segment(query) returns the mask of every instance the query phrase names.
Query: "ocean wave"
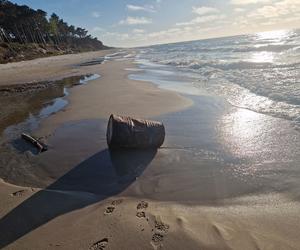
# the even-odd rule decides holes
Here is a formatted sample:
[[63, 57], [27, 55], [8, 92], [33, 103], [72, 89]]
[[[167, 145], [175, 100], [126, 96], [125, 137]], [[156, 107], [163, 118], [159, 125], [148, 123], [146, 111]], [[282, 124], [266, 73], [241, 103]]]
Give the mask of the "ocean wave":
[[269, 44], [265, 45], [249, 46], [235, 48], [231, 51], [234, 52], [260, 52], [264, 51], [269, 52], [281, 52], [286, 51], [292, 49], [293, 49], [298, 46], [296, 45], [288, 45], [276, 44], [272, 44], [270, 45]]
[[298, 73], [294, 72], [300, 64], [300, 62], [288, 64], [259, 63], [243, 61], [234, 62], [234, 63], [215, 61], [207, 62], [203, 61], [179, 60], [172, 61], [166, 60], [158, 60], [156, 63], [177, 67], [177, 68], [191, 70], [206, 78], [206, 81], [210, 81], [217, 78], [220, 83], [226, 80], [245, 88], [258, 95], [267, 97], [275, 101], [284, 102], [291, 104], [300, 105], [300, 87], [296, 83], [297, 76], [300, 77], [300, 67]]
[[300, 116], [298, 117], [293, 120], [293, 124], [296, 129], [300, 131]]
[[[225, 79], [221, 81], [217, 78], [204, 84], [202, 81], [197, 83], [198, 87], [203, 87], [212, 93], [225, 97], [232, 105], [237, 107], [244, 108], [257, 112], [293, 121], [296, 124], [300, 126], [300, 97], [295, 99], [295, 104], [288, 96], [280, 95], [280, 93], [269, 93], [266, 91], [263, 93], [259, 91], [254, 91], [247, 88], [241, 85], [230, 82]], [[278, 98], [272, 99], [274, 96], [271, 95], [277, 95]]]
[[[190, 72], [198, 76], [201, 81], [198, 85], [198, 88], [202, 88], [220, 95], [224, 95], [232, 104], [260, 112], [265, 113], [292, 120], [300, 116], [300, 31], [288, 32], [286, 38], [264, 38], [254, 35], [248, 35], [199, 41], [188, 42], [175, 44], [152, 46], [151, 49], [144, 48], [140, 58], [158, 65], [166, 65], [171, 70], [183, 72]], [[148, 66], [156, 67], [148, 63]]]
[[289, 68], [296, 67], [300, 66], [300, 62], [290, 63], [291, 64], [285, 63], [280, 63], [260, 62], [246, 61], [240, 60], [242, 61], [231, 62], [222, 60], [212, 61], [200, 61], [181, 59], [183, 60], [174, 59], [176, 60], [153, 60], [153, 62], [160, 64], [161, 64], [183, 68], [187, 68], [196, 70], [204, 67], [208, 67], [225, 70], [234, 70], [253, 69], [280, 68]]

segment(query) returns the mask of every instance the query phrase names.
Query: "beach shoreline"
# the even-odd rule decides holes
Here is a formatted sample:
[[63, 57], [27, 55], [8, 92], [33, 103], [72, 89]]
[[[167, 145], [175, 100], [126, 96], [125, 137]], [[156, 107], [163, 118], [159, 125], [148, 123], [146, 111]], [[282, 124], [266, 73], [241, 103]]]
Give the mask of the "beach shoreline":
[[109, 54], [116, 53], [119, 49], [109, 49], [111, 50], [106, 50], [64, 55], [40, 58], [26, 61], [15, 62], [11, 63], [4, 64], [0, 64], [0, 74], [1, 72], [0, 86], [4, 86], [29, 83], [59, 80], [68, 76], [83, 75], [83, 72], [87, 73], [91, 73], [87, 68], [79, 67], [79, 64], [104, 57]]
[[[6, 83], [14, 70], [21, 70], [12, 79], [12, 84], [36, 80], [43, 81], [73, 74], [99, 74], [100, 78], [69, 90], [68, 105], [62, 110], [42, 120], [38, 129], [33, 131], [34, 135], [45, 138], [50, 147], [48, 152], [37, 155], [27, 153], [11, 155], [7, 153], [11, 166], [2, 159], [1, 166], [10, 166], [2, 170], [2, 177], [17, 186], [0, 181], [0, 198], [2, 202], [0, 208], [0, 248], [11, 249], [75, 249], [247, 249], [296, 249], [300, 244], [297, 234], [299, 228], [297, 188], [290, 190], [289, 194], [275, 192], [282, 188], [279, 181], [272, 175], [253, 178], [253, 171], [259, 172], [259, 164], [252, 160], [261, 157], [260, 149], [277, 144], [265, 135], [266, 131], [259, 132], [254, 129], [261, 123], [274, 127], [270, 132], [279, 134], [282, 141], [291, 139], [283, 131], [292, 131], [287, 121], [233, 108], [220, 98], [208, 96], [188, 97], [175, 92], [164, 90], [148, 82], [131, 80], [127, 77], [132, 72], [125, 69], [136, 67], [131, 60], [114, 60], [99, 64], [74, 69], [72, 65], [95, 59], [100, 55], [86, 54], [75, 59], [61, 58], [48, 62], [32, 61], [28, 69], [23, 69], [24, 63], [9, 66], [5, 76], [0, 83]], [[167, 131], [167, 137], [162, 149], [155, 151], [110, 152], [107, 148], [105, 137], [107, 119], [110, 113], [123, 114], [164, 121]], [[265, 142], [255, 150], [249, 151], [257, 142], [257, 137]], [[34, 69], [33, 74], [22, 79], [19, 75]], [[238, 134], [246, 128], [251, 136]], [[45, 64], [54, 64], [49, 66], [49, 72], [44, 73]], [[62, 64], [64, 69], [59, 73], [58, 69]], [[290, 132], [296, 142], [298, 137]], [[271, 164], [264, 157], [265, 165]], [[245, 154], [253, 157], [245, 160]], [[278, 147], [273, 147], [275, 155]]]

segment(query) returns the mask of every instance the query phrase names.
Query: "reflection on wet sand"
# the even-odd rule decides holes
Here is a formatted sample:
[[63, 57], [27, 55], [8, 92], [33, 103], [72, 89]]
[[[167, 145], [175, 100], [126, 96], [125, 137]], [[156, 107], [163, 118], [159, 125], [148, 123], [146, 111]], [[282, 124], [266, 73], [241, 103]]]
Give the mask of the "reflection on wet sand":
[[30, 114], [38, 113], [39, 110], [42, 109], [45, 104], [51, 102], [55, 98], [64, 96], [64, 86], [57, 84], [49, 87], [48, 88], [42, 89], [37, 92], [23, 93], [10, 96], [1, 96], [0, 101], [1, 116], [0, 129], [0, 133], [2, 133], [4, 129], [11, 125], [20, 123], [28, 118]]
[[292, 124], [288, 121], [282, 119], [276, 118], [261, 114], [245, 109], [238, 109], [234, 108], [232, 111], [224, 115], [218, 124], [220, 136], [220, 141], [229, 152], [235, 156], [255, 162], [291, 160], [297, 158], [297, 147], [294, 146], [299, 143], [299, 135], [293, 128]]
[[74, 76], [66, 78], [50, 83], [48, 82], [31, 84], [30, 87], [19, 88], [18, 85], [9, 87], [1, 87], [0, 92], [0, 111], [1, 115], [0, 128], [0, 135], [6, 129], [11, 130], [6, 133], [9, 138], [15, 137], [11, 134], [15, 128], [7, 128], [12, 125], [17, 125], [23, 121], [22, 128], [26, 130], [31, 130], [37, 127], [39, 120], [48, 116], [64, 108], [68, 103], [68, 101], [62, 98], [68, 94], [67, 89], [77, 85], [84, 84], [99, 77], [96, 73], [92, 75]]
[[266, 134], [265, 132], [271, 129], [270, 127], [272, 124], [268, 123], [263, 115], [246, 109], [237, 109], [237, 110], [226, 115], [224, 117], [222, 121], [222, 125], [220, 128], [222, 134], [222, 138], [224, 138], [231, 148], [232, 152], [241, 157], [251, 157], [251, 155], [264, 150], [265, 148], [264, 146]]

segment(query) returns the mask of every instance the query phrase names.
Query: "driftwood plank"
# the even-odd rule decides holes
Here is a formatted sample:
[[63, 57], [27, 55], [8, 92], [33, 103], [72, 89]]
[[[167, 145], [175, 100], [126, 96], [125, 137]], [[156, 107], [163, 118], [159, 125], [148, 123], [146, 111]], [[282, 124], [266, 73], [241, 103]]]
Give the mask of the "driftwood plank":
[[41, 142], [37, 139], [32, 136], [29, 135], [25, 133], [22, 133], [21, 136], [23, 139], [29, 142], [37, 148], [38, 148], [40, 152], [43, 152], [47, 150], [48, 148], [46, 144], [45, 146], [45, 144]]

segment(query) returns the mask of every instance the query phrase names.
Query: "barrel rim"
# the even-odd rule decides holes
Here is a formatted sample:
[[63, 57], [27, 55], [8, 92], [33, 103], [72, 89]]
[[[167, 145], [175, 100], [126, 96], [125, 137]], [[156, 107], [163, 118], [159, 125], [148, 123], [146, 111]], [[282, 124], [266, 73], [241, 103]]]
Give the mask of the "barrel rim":
[[108, 145], [111, 145], [112, 140], [113, 136], [113, 128], [114, 116], [112, 113], [109, 118], [108, 124], [107, 127], [107, 135], [106, 133], [107, 141]]

